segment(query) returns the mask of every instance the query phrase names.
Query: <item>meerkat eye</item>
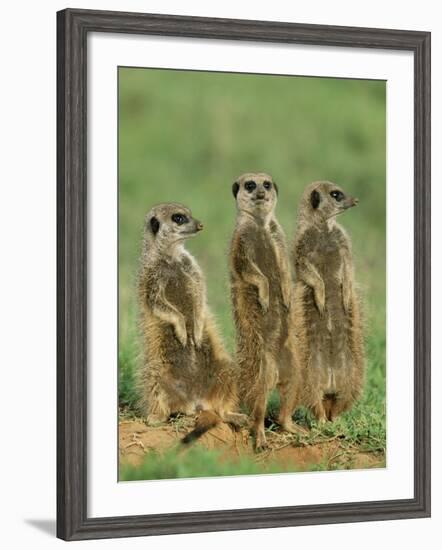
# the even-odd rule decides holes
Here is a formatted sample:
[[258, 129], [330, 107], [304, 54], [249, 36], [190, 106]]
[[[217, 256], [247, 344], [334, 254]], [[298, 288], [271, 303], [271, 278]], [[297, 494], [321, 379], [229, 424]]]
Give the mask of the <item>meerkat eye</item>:
[[338, 202], [340, 202], [344, 197], [344, 193], [340, 192], [342, 191], [335, 190], [330, 193], [330, 195]]
[[189, 222], [188, 218], [184, 214], [176, 213], [172, 215], [172, 221], [179, 225], [181, 225]]
[[270, 181], [265, 181], [263, 184], [264, 188], [267, 190], [271, 189], [272, 185]]
[[250, 193], [251, 192], [255, 189], [256, 189], [256, 184], [254, 181], [250, 180], [250, 181], [245, 182], [244, 186], [246, 190]]

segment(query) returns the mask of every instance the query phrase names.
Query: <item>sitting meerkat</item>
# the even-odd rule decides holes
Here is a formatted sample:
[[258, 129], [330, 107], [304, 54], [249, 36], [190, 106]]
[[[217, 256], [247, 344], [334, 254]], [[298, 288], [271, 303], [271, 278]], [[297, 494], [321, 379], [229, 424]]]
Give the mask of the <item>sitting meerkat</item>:
[[202, 271], [194, 258], [184, 247], [184, 241], [198, 233], [204, 226], [193, 217], [189, 209], [178, 203], [165, 203], [153, 207], [145, 218], [143, 250], [138, 281], [138, 292], [141, 332], [143, 337], [144, 361], [140, 373], [141, 405], [148, 423], [165, 422], [172, 413], [192, 414], [200, 412], [196, 429], [185, 438], [185, 442], [191, 441], [222, 420], [239, 425], [243, 423], [246, 417], [233, 411], [237, 406], [235, 366], [224, 347], [206, 302], [206, 288]]
[[237, 218], [230, 249], [230, 268], [232, 303], [237, 336], [237, 354], [240, 398], [249, 411], [252, 419], [256, 450], [261, 450], [267, 446], [264, 425], [267, 400], [272, 389], [278, 387], [282, 399], [278, 421], [282, 428], [292, 432], [297, 431], [292, 419], [297, 397], [297, 382], [291, 343], [288, 332], [288, 322], [292, 283], [289, 261], [284, 233], [275, 216], [274, 212], [277, 201], [278, 189], [271, 176], [263, 173], [247, 173], [237, 178], [232, 189], [237, 205]]
[[355, 291], [351, 245], [350, 239], [343, 227], [337, 223], [336, 216], [358, 204], [358, 200], [345, 194], [343, 190], [333, 183], [325, 181], [314, 182], [305, 189], [300, 205], [293, 254], [296, 278], [292, 317], [296, 341], [295, 352], [297, 363], [303, 376], [303, 387], [302, 404], [311, 409], [319, 422], [332, 421], [342, 412], [349, 409], [362, 393], [364, 369], [363, 331], [359, 299]]

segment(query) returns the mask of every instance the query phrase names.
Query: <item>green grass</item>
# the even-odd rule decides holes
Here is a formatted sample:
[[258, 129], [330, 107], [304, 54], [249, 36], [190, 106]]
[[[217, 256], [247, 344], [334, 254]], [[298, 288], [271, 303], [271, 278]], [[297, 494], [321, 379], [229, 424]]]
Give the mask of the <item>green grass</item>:
[[[227, 258], [228, 243], [234, 226], [235, 207], [230, 188], [236, 176], [245, 171], [266, 171], [273, 175], [280, 188], [277, 214], [290, 242], [293, 237], [298, 204], [305, 185], [320, 178], [334, 181], [360, 200], [360, 205], [339, 218], [352, 237], [356, 276], [364, 299], [366, 320], [367, 382], [362, 400], [335, 424], [322, 429], [326, 438], [329, 430], [341, 430], [351, 443], [368, 450], [385, 449], [385, 224], [386, 109], [384, 82], [296, 77], [279, 77], [121, 68], [119, 74], [119, 392], [121, 408], [135, 412], [134, 373], [139, 352], [136, 322], [135, 282], [144, 215], [154, 203], [169, 201], [184, 202], [204, 224], [205, 230], [187, 244], [206, 274], [209, 304], [215, 314], [229, 350], [234, 352], [234, 329], [230, 312]], [[207, 458], [207, 468], [200, 462], [194, 469], [194, 475], [207, 475], [211, 458]], [[275, 414], [278, 404], [276, 395], [269, 402], [269, 415]], [[313, 426], [307, 414], [298, 410], [297, 417]]]
[[127, 481], [157, 479], [226, 476], [269, 473], [279, 473], [283, 471], [280, 466], [273, 464], [262, 466], [249, 457], [241, 457], [235, 460], [231, 459], [225, 459], [219, 451], [206, 449], [196, 446], [184, 451], [178, 448], [172, 448], [163, 454], [151, 453], [139, 467], [128, 465], [122, 467], [120, 473], [120, 481]]

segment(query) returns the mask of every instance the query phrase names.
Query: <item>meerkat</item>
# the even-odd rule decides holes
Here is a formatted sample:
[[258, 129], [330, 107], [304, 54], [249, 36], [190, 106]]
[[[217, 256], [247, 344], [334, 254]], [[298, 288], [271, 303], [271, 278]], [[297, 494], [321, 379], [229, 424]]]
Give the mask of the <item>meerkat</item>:
[[224, 346], [206, 302], [206, 288], [204, 276], [196, 260], [184, 247], [184, 241], [200, 232], [203, 227], [202, 223], [192, 217], [191, 211], [183, 205], [175, 203], [165, 203], [153, 207], [146, 216], [144, 227], [144, 239], [138, 283], [138, 294], [141, 330], [143, 342], [144, 360], [139, 375], [142, 410], [149, 425], [165, 422], [172, 413], [194, 414], [199, 412], [199, 421], [194, 431], [185, 438], [185, 442], [191, 441], [222, 420], [240, 426], [246, 417], [234, 411], [237, 407], [236, 376], [234, 365]]
[[359, 298], [355, 289], [351, 242], [346, 230], [336, 222], [337, 215], [358, 204], [358, 200], [346, 194], [339, 186], [327, 181], [311, 183], [305, 190], [300, 205], [293, 254], [296, 281], [294, 291], [292, 318], [296, 341], [295, 352], [297, 364], [303, 376], [302, 404], [310, 408], [319, 422], [332, 421], [340, 414], [349, 408], [361, 396], [364, 378], [363, 328]]
[[264, 429], [264, 423], [267, 401], [270, 391], [277, 386], [281, 399], [280, 413], [277, 421], [283, 429], [292, 432], [297, 431], [292, 419], [297, 397], [297, 384], [292, 345], [288, 331], [289, 313], [291, 300], [292, 280], [285, 236], [275, 216], [278, 188], [270, 175], [263, 173], [245, 173], [234, 182], [232, 189], [237, 204], [237, 217], [229, 254], [232, 302], [237, 338], [237, 359], [239, 371], [239, 388], [241, 400], [248, 410], [252, 419], [256, 450], [263, 450], [267, 445]]

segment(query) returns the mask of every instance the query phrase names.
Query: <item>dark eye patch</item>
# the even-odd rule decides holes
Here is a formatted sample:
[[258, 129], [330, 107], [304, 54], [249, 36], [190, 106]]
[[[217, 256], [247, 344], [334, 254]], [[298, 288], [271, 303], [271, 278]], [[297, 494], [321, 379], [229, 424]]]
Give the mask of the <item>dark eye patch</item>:
[[160, 223], [158, 219], [154, 216], [150, 219], [150, 225], [152, 232], [154, 235], [158, 232], [160, 225]]
[[338, 190], [334, 190], [330, 192], [330, 195], [338, 202], [340, 202], [344, 197], [344, 193]]
[[186, 215], [179, 213], [174, 213], [171, 218], [173, 222], [174, 222], [179, 225], [181, 225], [189, 222], [189, 220]]
[[250, 180], [245, 182], [244, 187], [248, 192], [251, 192], [256, 189], [256, 182], [252, 180]]
[[264, 181], [263, 185], [266, 190], [267, 190], [271, 189], [272, 185], [273, 184], [269, 181]]
[[320, 194], [317, 190], [313, 190], [310, 196], [310, 202], [313, 209], [317, 209], [320, 203], [321, 199]]

